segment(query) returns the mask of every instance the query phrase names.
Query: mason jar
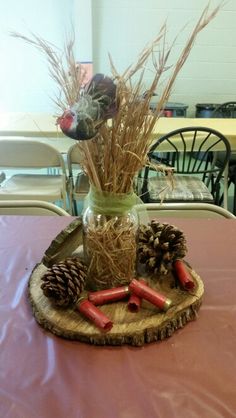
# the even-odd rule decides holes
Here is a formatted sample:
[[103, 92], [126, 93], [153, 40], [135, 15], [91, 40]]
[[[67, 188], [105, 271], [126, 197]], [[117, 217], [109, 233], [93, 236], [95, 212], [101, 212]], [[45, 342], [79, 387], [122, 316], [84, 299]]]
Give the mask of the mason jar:
[[88, 266], [87, 287], [92, 290], [105, 289], [128, 285], [136, 273], [138, 226], [139, 226], [137, 214], [133, 206], [133, 198], [130, 198], [130, 194], [126, 195], [103, 194], [99, 198], [99, 205], [97, 200], [90, 197], [88, 206], [84, 213], [83, 218], [84, 256]]

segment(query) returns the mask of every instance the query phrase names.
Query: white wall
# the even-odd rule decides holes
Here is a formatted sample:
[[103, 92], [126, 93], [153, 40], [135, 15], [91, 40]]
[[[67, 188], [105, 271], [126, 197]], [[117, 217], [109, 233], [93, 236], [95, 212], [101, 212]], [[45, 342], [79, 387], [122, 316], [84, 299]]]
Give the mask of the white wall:
[[0, 53], [1, 57], [0, 74], [0, 111], [46, 112], [53, 112], [57, 110], [54, 105], [51, 99], [57, 91], [55, 85], [49, 75], [46, 61], [43, 55], [32, 46], [27, 44], [21, 40], [10, 37], [9, 32], [16, 31], [27, 36], [32, 32], [62, 48], [66, 38], [72, 33], [74, 26], [76, 37], [76, 42], [75, 55], [77, 59], [87, 61], [91, 59], [91, 19], [90, 0], [0, 0]]
[[[208, 2], [207, 0], [105, 0], [92, 0], [93, 14], [93, 52], [94, 68], [96, 72], [100, 71], [109, 73], [109, 67], [108, 52], [110, 52], [118, 70], [121, 71], [131, 63], [135, 61], [138, 54], [145, 45], [154, 38], [163, 22], [167, 17], [168, 33], [168, 40], [173, 39], [176, 34], [180, 33], [176, 44], [175, 51], [176, 56], [185, 42], [201, 12]], [[196, 103], [219, 103], [236, 99], [236, 0], [229, 0], [224, 6], [217, 16], [203, 31], [199, 36], [184, 67], [179, 75], [171, 96], [170, 101], [189, 104], [188, 115], [194, 116]], [[212, 0], [211, 7], [218, 5], [220, 1]], [[183, 31], [182, 28], [187, 22], [187, 26]]]
[[[9, 31], [18, 31], [27, 35], [31, 31], [61, 47], [72, 26], [75, 26], [76, 40], [76, 57], [83, 61], [94, 60], [94, 72], [110, 73], [108, 55], [110, 51], [119, 72], [136, 60], [138, 53], [157, 33], [163, 21], [167, 18], [169, 40], [179, 33], [175, 51], [176, 56], [206, 4], [208, 0], [39, 0], [0, 0], [0, 51], [1, 55], [0, 76], [0, 110], [34, 112], [32, 111], [54, 112], [55, 108], [51, 99], [54, 95], [55, 87], [49, 76], [44, 57], [31, 46], [9, 36]], [[228, 0], [218, 15], [199, 36], [187, 62], [178, 77], [170, 101], [185, 103], [189, 105], [189, 115], [195, 114], [195, 103], [215, 103], [236, 99], [236, 0]], [[211, 0], [211, 6], [218, 4], [218, 0]], [[91, 12], [92, 20], [93, 37], [91, 40]], [[181, 28], [187, 23], [187, 27], [181, 32]], [[93, 52], [91, 45], [93, 41]]]

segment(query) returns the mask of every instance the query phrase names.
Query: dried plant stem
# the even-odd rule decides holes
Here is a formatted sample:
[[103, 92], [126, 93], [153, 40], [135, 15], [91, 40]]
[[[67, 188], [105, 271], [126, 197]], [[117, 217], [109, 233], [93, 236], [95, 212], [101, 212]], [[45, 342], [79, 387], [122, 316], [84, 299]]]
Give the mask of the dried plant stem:
[[90, 174], [90, 178], [94, 179], [93, 180], [93, 184], [100, 190], [101, 190], [101, 186], [100, 181], [98, 177], [97, 171], [91, 155], [89, 147], [87, 141], [85, 141], [84, 146], [85, 157], [88, 162], [88, 166]]
[[[116, 69], [111, 57], [110, 60], [112, 72], [117, 84], [117, 99], [119, 104], [117, 114], [112, 120], [105, 123], [100, 127], [97, 140], [92, 143], [91, 147], [93, 150], [93, 159], [102, 190], [109, 191], [116, 193], [127, 193], [132, 190], [134, 178], [146, 163], [147, 153], [150, 147], [152, 140], [152, 132], [155, 124], [160, 116], [165, 104], [169, 97], [176, 78], [187, 59], [198, 34], [215, 16], [221, 6], [216, 7], [213, 11], [209, 13], [209, 4], [204, 10], [192, 32], [176, 63], [172, 69], [167, 64], [174, 43], [168, 48], [166, 48], [166, 38], [167, 26], [164, 24], [153, 42], [142, 51], [135, 65], [128, 67], [121, 76]], [[159, 87], [161, 78], [167, 70], [171, 70], [170, 75], [162, 92], [156, 108], [153, 113], [150, 109], [150, 100]], [[143, 91], [143, 80], [148, 61], [151, 56], [154, 68], [154, 76], [151, 84], [144, 96]], [[85, 166], [90, 164], [84, 151], [84, 164]], [[158, 46], [159, 52], [157, 60], [155, 50]], [[137, 81], [133, 84], [132, 79], [135, 74]], [[81, 147], [82, 152], [86, 145], [82, 144]]]
[[63, 111], [70, 106], [72, 106], [79, 99], [81, 88], [85, 81], [86, 75], [86, 71], [80, 63], [76, 61], [73, 53], [74, 37], [68, 41], [63, 51], [52, 44], [35, 34], [31, 34], [31, 37], [25, 36], [17, 32], [10, 32], [11, 36], [22, 40], [37, 48], [41, 52], [45, 55], [48, 63], [49, 71], [50, 76], [59, 88], [59, 93], [53, 101], [57, 105], [59, 109]]
[[[198, 34], [205, 28], [208, 24], [216, 15], [219, 11], [223, 4], [222, 3], [216, 7], [210, 14], [209, 11], [209, 3], [203, 11], [195, 27], [184, 48], [174, 67], [174, 69], [171, 76], [168, 80], [167, 84], [163, 91], [157, 106], [156, 111], [158, 115], [159, 113], [164, 106], [170, 95], [174, 84], [178, 74], [186, 61], [190, 53]], [[151, 133], [157, 120], [153, 119], [149, 127], [149, 133]]]
[[[126, 193], [132, 190], [134, 178], [146, 163], [146, 157], [152, 141], [152, 131], [171, 93], [174, 83], [190, 52], [199, 33], [216, 15], [224, 3], [220, 3], [220, 5], [209, 12], [209, 4], [203, 11], [177, 61], [173, 66], [168, 64], [175, 41], [168, 48], [166, 43], [167, 31], [167, 23], [163, 24], [154, 40], [142, 50], [136, 62], [120, 74], [116, 69], [111, 56], [110, 57], [111, 70], [117, 86], [117, 103], [118, 111], [115, 117], [99, 127], [99, 134], [92, 140], [80, 142], [79, 147], [82, 153], [82, 164], [92, 184], [101, 190], [117, 193]], [[76, 62], [73, 53], [74, 38], [68, 41], [63, 51], [58, 50], [51, 44], [34, 34], [30, 38], [13, 31], [11, 35], [33, 45], [45, 54], [48, 62], [50, 75], [59, 87], [61, 94], [54, 100], [60, 108], [64, 109], [74, 104], [79, 98], [85, 75], [80, 64]], [[143, 82], [146, 71], [150, 66], [150, 60], [152, 64], [153, 80], [144, 95]], [[158, 103], [154, 112], [150, 111], [150, 102], [153, 95], [160, 88], [160, 82], [162, 87]], [[168, 75], [163, 84], [162, 77], [168, 70]]]

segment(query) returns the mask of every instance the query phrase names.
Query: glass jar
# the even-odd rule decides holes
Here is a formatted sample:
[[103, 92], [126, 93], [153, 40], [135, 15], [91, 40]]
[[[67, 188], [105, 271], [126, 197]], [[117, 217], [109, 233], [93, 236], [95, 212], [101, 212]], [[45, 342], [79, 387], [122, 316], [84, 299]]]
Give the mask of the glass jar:
[[122, 286], [129, 284], [136, 272], [137, 248], [138, 226], [138, 217], [136, 212], [133, 208], [122, 213], [117, 213], [107, 214], [105, 208], [100, 213], [89, 205], [83, 216], [84, 248], [84, 253], [85, 259], [88, 265], [87, 288], [92, 290], [105, 289]]

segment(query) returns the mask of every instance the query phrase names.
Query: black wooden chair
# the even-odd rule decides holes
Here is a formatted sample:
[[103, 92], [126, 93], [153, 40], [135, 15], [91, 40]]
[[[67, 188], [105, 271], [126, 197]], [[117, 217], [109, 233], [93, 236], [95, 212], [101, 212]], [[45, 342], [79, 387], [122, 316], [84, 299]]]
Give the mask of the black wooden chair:
[[[233, 202], [233, 212], [235, 216], [236, 214], [236, 155], [234, 152], [232, 157], [230, 157], [230, 158], [228, 166], [228, 189], [232, 183], [233, 187], [234, 185]], [[217, 156], [217, 158], [215, 164], [220, 167], [221, 165], [222, 167], [223, 159], [224, 157], [222, 152], [219, 152]], [[224, 198], [224, 194], [223, 192], [220, 198], [220, 206], [222, 203]]]
[[230, 102], [226, 102], [219, 105], [218, 105], [212, 113], [211, 116], [213, 118], [236, 118], [236, 101], [232, 101]]
[[[227, 139], [218, 131], [204, 127], [188, 127], [173, 131], [163, 136], [153, 144], [148, 154], [150, 164], [145, 167], [142, 179], [142, 186], [140, 192], [141, 199], [146, 203], [153, 203], [162, 201], [167, 202], [201, 202], [219, 204], [220, 196], [220, 181], [223, 175], [224, 170], [229, 160], [231, 152], [230, 145]], [[174, 168], [173, 188], [165, 175], [160, 172], [156, 172], [153, 168], [153, 163], [162, 164], [162, 152], [164, 156], [164, 165]], [[221, 167], [216, 166], [214, 161], [217, 155], [219, 149], [223, 151], [222, 155], [224, 156]]]
[[[236, 101], [230, 101], [232, 102], [227, 102], [223, 103], [216, 107], [216, 109], [212, 113], [211, 117], [214, 118], [236, 118]], [[228, 185], [229, 187], [232, 183], [234, 186], [233, 209], [233, 213], [236, 214], [236, 153], [232, 153], [229, 162], [229, 166]], [[223, 156], [221, 153], [218, 153], [216, 164], [221, 165]], [[223, 195], [222, 195], [220, 200], [221, 204], [223, 200]]]
[[235, 164], [230, 164], [229, 167], [228, 184], [229, 187], [232, 183], [234, 186], [233, 204], [233, 214], [236, 215], [236, 161]]

